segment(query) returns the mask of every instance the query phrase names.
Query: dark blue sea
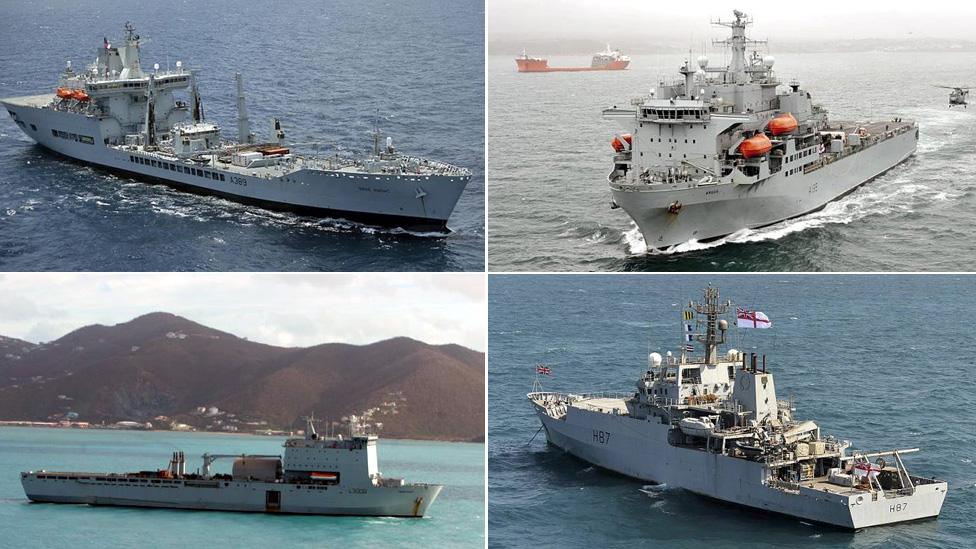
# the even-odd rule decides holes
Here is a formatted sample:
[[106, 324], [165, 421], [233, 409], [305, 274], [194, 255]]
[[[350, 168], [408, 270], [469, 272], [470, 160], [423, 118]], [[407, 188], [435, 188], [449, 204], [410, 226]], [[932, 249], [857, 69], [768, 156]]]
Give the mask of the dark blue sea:
[[0, 271], [86, 270], [105, 271], [265, 270], [426, 271], [484, 270], [484, 4], [479, 0], [409, 0], [238, 2], [228, 0], [169, 2], [142, 0], [56, 0], [41, 2], [4, 2], [0, 24], [0, 97], [52, 92], [67, 59], [78, 69], [92, 62], [103, 37], [120, 38], [124, 22], [131, 21], [143, 39], [142, 66], [174, 66], [176, 61], [201, 70], [200, 87], [207, 118], [223, 126], [225, 135], [236, 135], [235, 71], [243, 73], [252, 132], [268, 138], [271, 117], [281, 117], [290, 145], [302, 152], [328, 154], [336, 143], [346, 151], [367, 152], [372, 148], [370, 133], [376, 121], [402, 151], [441, 160], [471, 169], [474, 175], [447, 226], [454, 231], [445, 238], [370, 228], [345, 222], [266, 211], [216, 198], [196, 196], [114, 175], [67, 160], [34, 144], [6, 115], [0, 117]]
[[[620, 275], [491, 275], [489, 279], [489, 546], [494, 547], [816, 547], [850, 547], [939, 548], [976, 546], [976, 428], [976, 383], [973, 378], [972, 311], [976, 310], [976, 276], [828, 275]], [[680, 346], [680, 311], [709, 281], [720, 288], [723, 298], [767, 313], [774, 325], [769, 331], [739, 330], [732, 342], [737, 349], [766, 353], [780, 398], [795, 397], [798, 417], [816, 420], [824, 433], [853, 441], [856, 449], [922, 448], [905, 459], [911, 472], [947, 480], [949, 491], [938, 520], [873, 528], [853, 533], [784, 516], [765, 514], [706, 499], [677, 488], [641, 493], [642, 482], [600, 470], [546, 445], [543, 433], [532, 439], [540, 426], [524, 396], [531, 390], [536, 362], [551, 366], [552, 377], [543, 376], [543, 388], [558, 391], [631, 390], [650, 350], [665, 351]]]
[[[379, 450], [380, 470], [387, 476], [405, 478], [409, 481], [439, 483], [446, 486], [423, 519], [276, 515], [29, 503], [18, 479], [21, 471], [43, 469], [103, 472], [149, 470], [164, 467], [172, 451], [185, 450], [188, 470], [197, 470], [203, 452], [239, 454], [243, 452], [280, 455], [283, 438], [199, 433], [119, 431], [0, 427], [0, 548], [181, 548], [194, 547], [223, 548], [301, 548], [341, 547], [358, 548], [399, 547], [425, 549], [436, 547], [477, 549], [484, 546], [484, 445], [480, 444], [395, 440], [381, 440]], [[230, 472], [230, 462], [215, 462], [221, 473]]]

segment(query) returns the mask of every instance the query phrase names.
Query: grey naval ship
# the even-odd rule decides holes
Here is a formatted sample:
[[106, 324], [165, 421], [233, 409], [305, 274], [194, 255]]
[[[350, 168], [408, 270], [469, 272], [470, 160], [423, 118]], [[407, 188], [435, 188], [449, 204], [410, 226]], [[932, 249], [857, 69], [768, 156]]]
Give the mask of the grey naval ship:
[[680, 69], [683, 79], [661, 83], [647, 95], [633, 99], [629, 108], [612, 107], [603, 111], [604, 117], [621, 122], [630, 133], [613, 136], [613, 168], [607, 179], [613, 196], [611, 207], [622, 207], [636, 223], [649, 250], [664, 250], [684, 242], [713, 240], [742, 230], [759, 228], [817, 210], [904, 161], [915, 153], [919, 132], [915, 122], [898, 118], [883, 122], [830, 122], [824, 107], [812, 103], [811, 95], [795, 80], [784, 86], [773, 73], [774, 57], [753, 52], [747, 57], [747, 47], [766, 43], [748, 38], [744, 30], [753, 22], [746, 14], [735, 10], [735, 21], [713, 23], [732, 29], [732, 36], [715, 44], [731, 48], [730, 63], [725, 67], [710, 67], [706, 56], [697, 58], [697, 69], [689, 58]]
[[219, 126], [205, 118], [195, 72], [177, 62], [174, 70], [161, 70], [157, 64], [145, 71], [140, 63], [140, 38], [127, 23], [123, 42], [115, 47], [106, 39], [97, 50], [96, 60], [84, 71], [74, 72], [69, 61], [55, 92], [0, 100], [17, 125], [38, 144], [77, 160], [195, 193], [220, 196], [237, 202], [321, 217], [336, 217], [370, 224], [408, 228], [412, 230], [446, 232], [446, 223], [472, 174], [466, 169], [397, 152], [390, 137], [383, 138], [375, 131], [372, 154], [361, 159], [347, 156], [306, 156], [292, 151], [283, 143], [284, 135], [279, 119], [272, 119], [273, 142], [258, 143], [250, 130], [241, 76], [237, 73], [238, 140], [223, 140]]
[[918, 448], [871, 452], [853, 451], [850, 442], [822, 434], [816, 422], [797, 418], [792, 400], [778, 400], [774, 380], [765, 358], [731, 349], [721, 355], [719, 346], [726, 342], [729, 327], [724, 315], [732, 304], [719, 302], [718, 289], [707, 287], [703, 301], [690, 304], [693, 331], [688, 337], [704, 347], [704, 354], [696, 357], [683, 346], [680, 355], [651, 353], [632, 394], [531, 392], [528, 397], [543, 426], [549, 443], [592, 464], [638, 479], [682, 489], [719, 500], [853, 530], [938, 516], [948, 489], [945, 481], [910, 474], [902, 458]]
[[[61, 503], [296, 514], [423, 517], [442, 489], [442, 485], [405, 483], [403, 479], [384, 477], [378, 470], [377, 437], [351, 424], [349, 436], [319, 436], [315, 430], [312, 419], [308, 417], [304, 438], [290, 438], [284, 444], [284, 456], [203, 454], [202, 469], [188, 474], [183, 452], [174, 452], [167, 469], [129, 473], [57, 472], [43, 470], [20, 473], [26, 496], [33, 502]], [[214, 474], [210, 469], [215, 460], [233, 459], [232, 474]]]

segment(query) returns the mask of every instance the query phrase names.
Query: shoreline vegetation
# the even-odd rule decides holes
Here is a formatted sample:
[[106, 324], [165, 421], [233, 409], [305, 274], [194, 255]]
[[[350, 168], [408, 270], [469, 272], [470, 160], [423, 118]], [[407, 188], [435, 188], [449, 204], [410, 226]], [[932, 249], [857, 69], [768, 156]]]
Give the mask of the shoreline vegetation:
[[[149, 428], [133, 426], [99, 425], [84, 424], [84, 422], [47, 422], [23, 420], [0, 420], [0, 428], [8, 427], [25, 428], [112, 431], [164, 432], [183, 433], [208, 434], [228, 436], [281, 437], [303, 436], [304, 430], [287, 431], [277, 430], [238, 431], [234, 432], [192, 429], [167, 429]], [[484, 444], [486, 439], [482, 436], [469, 439], [445, 438], [429, 438], [386, 436], [379, 434], [381, 439], [388, 440], [457, 443], [469, 443]]]

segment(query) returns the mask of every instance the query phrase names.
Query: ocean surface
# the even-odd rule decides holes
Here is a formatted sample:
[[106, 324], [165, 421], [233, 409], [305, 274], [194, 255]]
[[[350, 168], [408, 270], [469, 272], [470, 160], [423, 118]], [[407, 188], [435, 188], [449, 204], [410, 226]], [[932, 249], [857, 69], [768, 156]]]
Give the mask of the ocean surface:
[[[976, 385], [972, 373], [970, 312], [976, 309], [976, 276], [823, 275], [733, 275], [689, 276], [632, 275], [493, 275], [489, 277], [489, 546], [494, 547], [825, 547], [947, 548], [976, 546], [976, 455]], [[767, 313], [774, 325], [767, 331], [733, 331], [733, 347], [767, 354], [780, 398], [796, 397], [797, 417], [816, 420], [824, 433], [854, 442], [854, 448], [881, 450], [920, 447], [922, 451], [905, 457], [910, 472], [947, 480], [948, 492], [939, 520], [873, 528], [851, 533], [797, 519], [751, 511], [664, 486], [642, 494], [643, 483], [599, 469], [547, 445], [539, 423], [525, 397], [532, 387], [537, 362], [551, 366], [552, 377], [541, 376], [544, 389], [557, 391], [632, 390], [651, 350], [663, 353], [680, 345], [680, 311], [689, 300], [701, 298], [700, 289], [710, 282], [719, 287], [723, 299]]]
[[[232, 453], [281, 454], [283, 438], [194, 433], [44, 429], [0, 427], [0, 547], [22, 548], [133, 547], [170, 548], [194, 547], [235, 548], [258, 547], [469, 547], [476, 548], [484, 546], [484, 446], [480, 444], [382, 440], [379, 451], [380, 470], [388, 476], [403, 476], [407, 481], [439, 483], [446, 485], [424, 519], [275, 515], [28, 503], [20, 483], [19, 472], [28, 470], [129, 471], [164, 468], [172, 450], [186, 451], [188, 471], [198, 469], [202, 453]], [[231, 462], [218, 460], [214, 465], [218, 472], [229, 472]]]
[[[601, 119], [601, 110], [647, 93], [664, 76], [672, 80], [686, 55], [636, 55], [627, 71], [582, 73], [518, 74], [512, 56], [489, 55], [486, 64], [487, 81], [489, 210], [488, 215], [489, 269], [495, 271], [790, 271], [898, 271], [973, 270], [976, 266], [976, 239], [969, 237], [976, 225], [976, 170], [976, 109], [948, 109], [948, 90], [936, 88], [932, 84], [962, 85], [976, 78], [976, 53], [882, 53], [775, 54], [777, 73], [783, 82], [795, 78], [827, 109], [832, 120], [883, 120], [898, 116], [917, 119], [921, 129], [917, 155], [853, 193], [815, 213], [755, 231], [746, 230], [708, 244], [685, 243], [671, 253], [649, 254], [638, 229], [622, 209], [610, 210], [611, 195], [605, 179], [611, 168], [611, 137], [625, 130], [615, 122]], [[589, 63], [588, 56], [555, 56], [549, 62], [553, 66]], [[724, 65], [722, 52], [709, 53], [711, 65]]]
[[0, 119], [0, 271], [88, 270], [101, 271], [268, 270], [405, 271], [484, 270], [484, 7], [481, 1], [370, 0], [357, 2], [298, 0], [291, 2], [154, 2], [147, 0], [54, 0], [52, 2], [5, 2], [0, 30], [0, 97], [52, 93], [67, 59], [79, 70], [92, 61], [105, 36], [114, 42], [122, 36], [124, 22], [131, 21], [143, 39], [142, 66], [175, 66], [176, 60], [201, 71], [199, 82], [206, 118], [221, 125], [225, 136], [236, 136], [235, 71], [243, 74], [252, 130], [260, 139], [270, 136], [272, 116], [281, 118], [288, 145], [300, 152], [330, 154], [335, 148], [363, 154], [371, 150], [374, 123], [403, 151], [470, 168], [474, 174], [447, 226], [454, 231], [446, 237], [371, 228], [342, 221], [272, 212], [215, 198], [196, 196], [114, 175], [60, 157], [33, 143], [5, 113]]

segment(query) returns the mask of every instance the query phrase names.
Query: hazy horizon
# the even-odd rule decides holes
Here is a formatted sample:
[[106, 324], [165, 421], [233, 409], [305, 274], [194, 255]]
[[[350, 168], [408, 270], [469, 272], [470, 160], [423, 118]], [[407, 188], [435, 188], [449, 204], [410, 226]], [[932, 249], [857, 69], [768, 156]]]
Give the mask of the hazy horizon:
[[873, 1], [847, 4], [833, 0], [806, 4], [772, 4], [753, 1], [730, 3], [707, 0], [690, 5], [626, 0], [610, 4], [593, 0], [542, 1], [488, 0], [486, 7], [486, 40], [489, 53], [508, 53], [499, 50], [501, 44], [564, 41], [608, 42], [631, 51], [639, 51], [662, 45], [699, 51], [707, 44], [707, 51], [714, 51], [710, 40], [728, 37], [728, 29], [710, 25], [710, 19], [732, 20], [734, 8], [743, 11], [755, 20], [746, 32], [752, 38], [770, 41], [770, 51], [776, 52], [776, 45], [858, 40], [901, 40], [907, 43], [922, 41], [962, 41], [975, 44], [976, 5], [953, 5], [944, 1], [936, 1], [916, 10], [907, 4]]

